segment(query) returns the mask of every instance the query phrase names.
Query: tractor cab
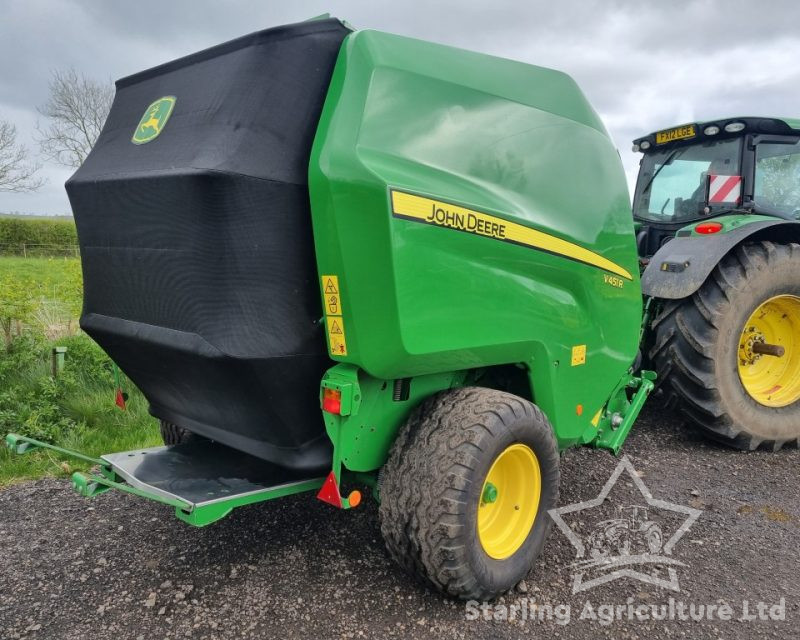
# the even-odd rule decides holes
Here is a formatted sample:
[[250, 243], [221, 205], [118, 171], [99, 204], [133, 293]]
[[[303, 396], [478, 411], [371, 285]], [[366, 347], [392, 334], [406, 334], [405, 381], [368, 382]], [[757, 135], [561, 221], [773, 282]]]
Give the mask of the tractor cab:
[[[746, 117], [688, 124], [653, 133], [633, 141], [633, 152], [643, 152], [633, 202], [633, 214], [637, 224], [637, 243], [640, 256], [646, 260], [654, 254], [683, 227], [731, 213], [751, 213], [793, 220], [800, 219], [800, 120]], [[712, 224], [700, 229], [711, 234], [717, 226]]]

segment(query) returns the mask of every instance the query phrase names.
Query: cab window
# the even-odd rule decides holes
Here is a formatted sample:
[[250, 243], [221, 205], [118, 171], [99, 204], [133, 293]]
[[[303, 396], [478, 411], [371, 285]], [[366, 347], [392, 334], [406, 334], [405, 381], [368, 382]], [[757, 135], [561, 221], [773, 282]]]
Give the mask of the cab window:
[[800, 216], [800, 140], [786, 143], [768, 142], [759, 143], [756, 147], [756, 164], [754, 190], [753, 196], [756, 208], [760, 207], [765, 210], [776, 209], [781, 212], [792, 215], [796, 217]]
[[688, 221], [704, 217], [704, 208], [709, 174], [720, 175], [740, 175], [740, 154], [741, 138], [711, 141], [700, 144], [675, 147], [646, 153], [643, 157], [634, 198], [634, 216], [644, 220], [667, 223]]

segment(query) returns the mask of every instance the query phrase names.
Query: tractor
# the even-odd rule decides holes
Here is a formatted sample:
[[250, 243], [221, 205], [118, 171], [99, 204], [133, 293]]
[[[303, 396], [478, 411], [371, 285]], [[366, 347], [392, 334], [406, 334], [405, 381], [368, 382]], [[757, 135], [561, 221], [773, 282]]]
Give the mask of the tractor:
[[800, 120], [759, 117], [735, 117], [675, 126], [634, 140], [633, 151], [643, 153], [632, 205], [646, 307], [645, 363], [658, 373], [658, 393], [710, 437], [739, 449], [777, 449], [800, 441]]

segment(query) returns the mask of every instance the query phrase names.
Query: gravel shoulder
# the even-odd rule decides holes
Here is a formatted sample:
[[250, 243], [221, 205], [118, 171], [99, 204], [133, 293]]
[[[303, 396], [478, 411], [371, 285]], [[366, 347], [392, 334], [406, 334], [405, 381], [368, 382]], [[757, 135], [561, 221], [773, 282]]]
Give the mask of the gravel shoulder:
[[[561, 530], [553, 528], [540, 561], [518, 590], [496, 603], [570, 607], [569, 624], [556, 616], [512, 621], [494, 620], [498, 608], [481, 611], [470, 621], [466, 606], [420, 588], [388, 560], [380, 535], [375, 504], [370, 501], [350, 512], [338, 511], [306, 495], [243, 508], [221, 522], [200, 530], [176, 520], [168, 508], [113, 491], [90, 501], [73, 494], [66, 480], [44, 480], [0, 490], [0, 638], [81, 639], [91, 637], [150, 640], [157, 638], [430, 638], [521, 638], [538, 636], [580, 638], [800, 638], [800, 513], [799, 450], [744, 454], [705, 441], [653, 402], [635, 428], [623, 450], [655, 498], [701, 510], [700, 516], [674, 547], [679, 593], [626, 577], [573, 595], [575, 549]], [[585, 614], [588, 601], [596, 615], [599, 605], [667, 604], [670, 598], [679, 603], [729, 603], [735, 620], [615, 620], [608, 625]], [[560, 505], [594, 499], [620, 462], [604, 451], [580, 449], [564, 454]], [[755, 616], [757, 601], [776, 606], [783, 597], [785, 604], [784, 620], [740, 620], [745, 599]], [[636, 492], [636, 483], [623, 474], [614, 490]], [[578, 531], [584, 524], [579, 515], [569, 522]]]

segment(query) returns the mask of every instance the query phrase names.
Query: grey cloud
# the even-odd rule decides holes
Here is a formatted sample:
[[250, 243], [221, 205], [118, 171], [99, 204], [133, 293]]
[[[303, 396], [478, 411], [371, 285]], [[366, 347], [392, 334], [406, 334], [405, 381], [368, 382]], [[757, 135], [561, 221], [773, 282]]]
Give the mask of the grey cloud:
[[[800, 115], [800, 73], [792, 70], [800, 52], [800, 5], [791, 0], [754, 3], [750, 0], [677, 0], [669, 3], [628, 0], [495, 1], [449, 0], [434, 2], [353, 1], [285, 3], [244, 0], [226, 2], [181, 0], [159, 3], [80, 0], [5, 0], [0, 28], [0, 118], [14, 118], [23, 139], [31, 149], [36, 106], [46, 99], [48, 73], [54, 68], [72, 66], [96, 78], [113, 79], [255, 30], [302, 19], [329, 11], [360, 28], [374, 28], [561, 69], [574, 76], [603, 118], [620, 151], [630, 180], [639, 158], [630, 152], [630, 140], [649, 131], [688, 120], [731, 115]], [[37, 195], [0, 195], [0, 210], [63, 212], [69, 208], [61, 185], [70, 171], [48, 165], [49, 186]]]

